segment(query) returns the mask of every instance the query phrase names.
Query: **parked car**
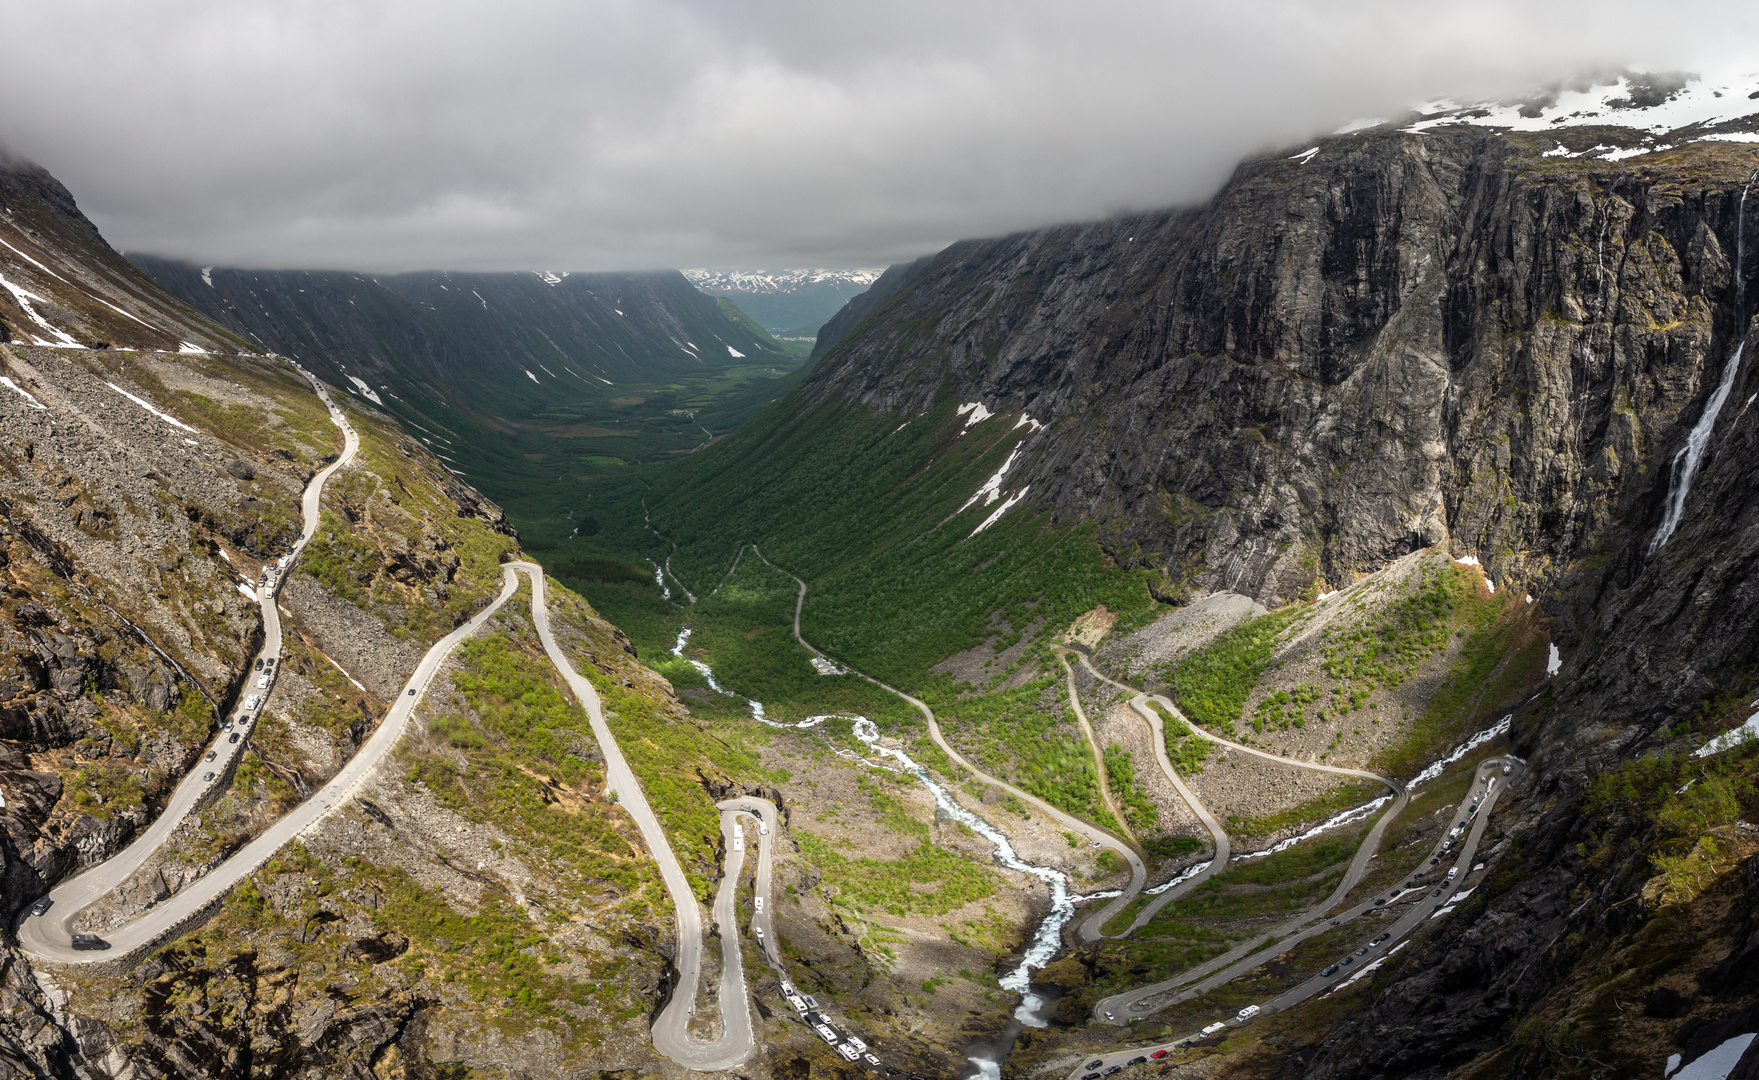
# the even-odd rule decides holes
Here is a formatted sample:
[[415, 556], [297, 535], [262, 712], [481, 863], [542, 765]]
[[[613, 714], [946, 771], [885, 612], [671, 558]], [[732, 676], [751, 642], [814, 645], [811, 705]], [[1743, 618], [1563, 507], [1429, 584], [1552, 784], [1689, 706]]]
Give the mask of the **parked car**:
[[1150, 1057], [1157, 1060], [1168, 1056], [1169, 1051], [1162, 1049], [1164, 1050], [1158, 1050], [1151, 1054]]
[[1110, 1076], [1122, 1071], [1123, 1066], [1119, 1065], [1114, 1065], [1104, 1071], [1103, 1075]]
[[1082, 1080], [1101, 1080], [1101, 1073], [1095, 1071], [1083, 1075]]
[[1089, 1070], [1098, 1069], [1103, 1065], [1103, 1059], [1097, 1059], [1086, 1066]]
[[1144, 1056], [1137, 1056], [1129, 1061], [1127, 1064], [1134, 1065], [1145, 1063], [1148, 1059]]

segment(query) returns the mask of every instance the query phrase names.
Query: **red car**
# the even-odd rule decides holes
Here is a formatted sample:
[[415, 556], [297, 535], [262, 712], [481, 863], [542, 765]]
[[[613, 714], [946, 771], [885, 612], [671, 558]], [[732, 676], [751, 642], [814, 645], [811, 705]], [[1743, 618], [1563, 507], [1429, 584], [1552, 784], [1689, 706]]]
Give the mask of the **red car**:
[[1166, 1057], [1170, 1051], [1164, 1050], [1158, 1050], [1149, 1055], [1152, 1059], [1160, 1059]]

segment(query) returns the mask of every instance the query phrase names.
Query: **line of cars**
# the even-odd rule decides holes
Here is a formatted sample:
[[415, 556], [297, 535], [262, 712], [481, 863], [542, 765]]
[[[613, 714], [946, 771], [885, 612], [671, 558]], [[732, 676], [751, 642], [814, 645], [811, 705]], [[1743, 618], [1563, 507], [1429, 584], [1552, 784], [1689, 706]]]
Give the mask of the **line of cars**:
[[[238, 713], [231, 719], [222, 724], [221, 733], [227, 735], [227, 744], [236, 744], [248, 736], [272, 687], [277, 671], [277, 657], [260, 658], [256, 660], [251, 676], [253, 692], [246, 696]], [[202, 777], [205, 783], [213, 783], [218, 775], [217, 770], [207, 770]], [[203, 763], [214, 763], [218, 756], [218, 748], [206, 752]]]
[[[784, 997], [810, 1028], [845, 1060], [865, 1065], [869, 1072], [892, 1077], [905, 1077], [903, 1072], [883, 1065], [862, 1040], [853, 1035], [839, 1032], [821, 1010], [815, 998], [799, 992], [784, 975], [780, 981]], [[925, 1078], [910, 1073], [908, 1080], [925, 1080]]]

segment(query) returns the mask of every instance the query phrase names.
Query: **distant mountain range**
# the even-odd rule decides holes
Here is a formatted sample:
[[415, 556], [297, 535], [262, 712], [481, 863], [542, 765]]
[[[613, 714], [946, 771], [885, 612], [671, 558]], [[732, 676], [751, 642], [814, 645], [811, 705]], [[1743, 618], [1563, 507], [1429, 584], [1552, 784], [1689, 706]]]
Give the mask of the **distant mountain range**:
[[842, 269], [798, 268], [777, 270], [733, 271], [687, 269], [680, 272], [703, 293], [732, 300], [738, 307], [769, 332], [786, 340], [815, 338], [819, 328], [849, 300], [869, 288], [884, 272], [884, 268]]

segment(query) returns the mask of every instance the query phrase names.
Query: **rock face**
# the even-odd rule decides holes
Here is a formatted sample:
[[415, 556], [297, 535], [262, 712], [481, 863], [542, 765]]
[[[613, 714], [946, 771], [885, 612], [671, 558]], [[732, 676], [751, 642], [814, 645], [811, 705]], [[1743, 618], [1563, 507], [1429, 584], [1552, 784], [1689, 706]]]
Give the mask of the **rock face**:
[[[1181, 599], [1226, 590], [1275, 606], [1310, 590], [1334, 588], [1425, 545], [1479, 558], [1496, 587], [1528, 591], [1549, 613], [1562, 671], [1515, 719], [1514, 748], [1533, 765], [1513, 793], [1490, 884], [1376, 982], [1371, 1004], [1286, 1060], [1284, 1074], [1341, 1077], [1436, 1075], [1477, 1060], [1544, 1076], [1571, 1069], [1532, 1032], [1553, 1022], [1553, 1008], [1642, 923], [1629, 898], [1643, 887], [1656, 832], [1632, 815], [1584, 811], [1590, 777], [1659, 745], [1690, 722], [1745, 706], [1759, 668], [1759, 430], [1755, 271], [1759, 269], [1759, 200], [1742, 209], [1755, 169], [1750, 147], [1702, 144], [1616, 163], [1543, 157], [1549, 141], [1456, 127], [1418, 135], [1384, 130], [1326, 140], [1315, 155], [1247, 162], [1210, 205], [953, 245], [856, 318], [802, 388], [809, 404], [850, 399], [903, 420], [950, 398], [1038, 419], [1002, 485], [1073, 524], [1095, 518], [1113, 559], [1157, 572], [1156, 594]], [[1676, 532], [1655, 544], [1689, 432], [1719, 395], [1727, 400], [1715, 417]]]
[[1224, 587], [1273, 603], [1298, 595], [1317, 576], [1336, 585], [1418, 547], [1451, 539], [1483, 559], [1493, 579], [1528, 584], [1536, 596], [1631, 533], [1654, 528], [1670, 461], [1737, 339], [1734, 258], [1740, 198], [1752, 167], [1744, 152], [1702, 145], [1628, 164], [1546, 160], [1519, 137], [1467, 131], [1419, 136], [1387, 131], [1335, 139], [1304, 164], [1282, 159], [1248, 162], [1209, 206], [957, 244], [934, 259], [833, 348], [805, 387], [809, 398], [849, 397], [886, 412], [912, 416], [946, 393], [997, 411], [1019, 407], [1050, 426], [1029, 439], [1007, 487], [1032, 486], [1032, 502], [1108, 522], [1110, 549], [1200, 593]]

